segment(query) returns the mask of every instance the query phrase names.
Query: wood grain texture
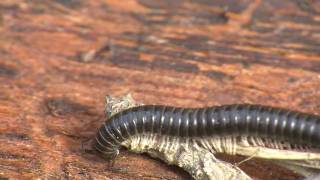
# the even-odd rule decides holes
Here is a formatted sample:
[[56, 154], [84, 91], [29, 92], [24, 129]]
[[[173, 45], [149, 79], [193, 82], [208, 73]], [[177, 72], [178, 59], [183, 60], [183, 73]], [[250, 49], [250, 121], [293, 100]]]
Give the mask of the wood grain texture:
[[[103, 121], [104, 96], [107, 94], [120, 95], [130, 92], [135, 99], [146, 104], [160, 104], [186, 107], [190, 106], [195, 107], [235, 103], [254, 103], [289, 108], [319, 114], [320, 108], [320, 2], [305, 0], [236, 0], [200, 0], [196, 1], [184, 0], [165, 0], [159, 1], [137, 0], [118, 1], [94, 0], [90, 1], [78, 0], [1, 0], [0, 5], [0, 171], [0, 178], [27, 179], [33, 178], [122, 179], [184, 179], [191, 178], [185, 172], [144, 155], [137, 155], [125, 151], [117, 160], [113, 168], [108, 168], [107, 163], [94, 156], [88, 156], [81, 151], [81, 142], [93, 136]], [[264, 161], [255, 160], [242, 163], [241, 168], [256, 179], [297, 179], [297, 175]], [[243, 157], [227, 157], [228, 161], [241, 161]]]

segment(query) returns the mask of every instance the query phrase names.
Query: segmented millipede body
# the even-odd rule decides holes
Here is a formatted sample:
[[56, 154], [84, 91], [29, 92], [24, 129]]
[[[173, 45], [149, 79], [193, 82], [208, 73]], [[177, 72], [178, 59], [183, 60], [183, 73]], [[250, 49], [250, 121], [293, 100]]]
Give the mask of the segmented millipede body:
[[118, 154], [121, 143], [135, 136], [146, 134], [153, 134], [171, 136], [181, 138], [200, 138], [223, 137], [230, 136], [234, 137], [249, 136], [288, 142], [294, 144], [320, 148], [320, 116], [300, 112], [260, 105], [240, 104], [233, 105], [227, 105], [203, 108], [181, 108], [157, 105], [145, 105], [131, 108], [118, 113], [113, 116], [101, 126], [94, 141], [94, 149], [103, 155], [106, 159], [112, 159]]

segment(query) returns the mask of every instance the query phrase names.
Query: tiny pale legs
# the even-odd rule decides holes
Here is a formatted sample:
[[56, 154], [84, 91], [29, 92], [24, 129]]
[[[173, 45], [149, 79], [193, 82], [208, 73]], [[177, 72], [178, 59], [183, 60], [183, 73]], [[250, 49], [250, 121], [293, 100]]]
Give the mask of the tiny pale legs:
[[[229, 163], [215, 158], [214, 153], [223, 153], [231, 155], [241, 155], [249, 157], [260, 158], [270, 160], [278, 160], [273, 162], [299, 173], [307, 177], [316, 177], [315, 174], [320, 172], [320, 151], [312, 151], [302, 146], [293, 148], [291, 144], [284, 141], [280, 143], [269, 139], [249, 136], [235, 137], [229, 136], [212, 138], [182, 137], [178, 137], [148, 133], [141, 134], [132, 136], [121, 143], [121, 145], [134, 152], [141, 153], [147, 153], [154, 157], [159, 158], [169, 164], [176, 165], [184, 169], [196, 179], [228, 180], [252, 179], [247, 175], [238, 167]], [[126, 109], [143, 105], [134, 101], [130, 95], [120, 98], [116, 98], [109, 96], [106, 97], [106, 106], [105, 111], [108, 118]]]

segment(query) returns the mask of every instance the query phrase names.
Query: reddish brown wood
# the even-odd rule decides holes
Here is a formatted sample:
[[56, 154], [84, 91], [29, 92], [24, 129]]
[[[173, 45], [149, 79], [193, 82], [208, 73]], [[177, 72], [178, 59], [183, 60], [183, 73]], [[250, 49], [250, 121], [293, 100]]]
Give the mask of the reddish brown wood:
[[[120, 95], [130, 92], [136, 100], [146, 103], [199, 107], [200, 106], [248, 102], [289, 108], [319, 114], [320, 109], [320, 6], [316, 1], [300, 0], [243, 0], [235, 1], [215, 0], [188, 1], [174, 0], [153, 1], [143, 0], [110, 1], [102, 0], [31, 0], [27, 1], [15, 0], [1, 0], [0, 5], [0, 173], [1, 178], [29, 179], [39, 177], [55, 178], [100, 179], [104, 177], [116, 179], [180, 179], [191, 178], [185, 172], [144, 155], [138, 155], [126, 152], [118, 158], [113, 169], [108, 168], [107, 163], [93, 156], [83, 154], [81, 150], [81, 142], [93, 136], [97, 129], [103, 121], [104, 96], [107, 94]], [[245, 163], [241, 167], [255, 179], [297, 179], [297, 175], [266, 162], [253, 160]], [[236, 161], [243, 159], [236, 157]]]

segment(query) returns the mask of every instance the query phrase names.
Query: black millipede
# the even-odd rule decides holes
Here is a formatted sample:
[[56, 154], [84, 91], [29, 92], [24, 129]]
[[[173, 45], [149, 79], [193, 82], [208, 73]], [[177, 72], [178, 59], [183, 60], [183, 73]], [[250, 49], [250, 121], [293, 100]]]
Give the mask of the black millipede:
[[203, 138], [226, 137], [236, 137], [247, 136], [284, 142], [318, 149], [320, 146], [320, 116], [301, 112], [261, 105], [241, 104], [235, 104], [231, 105], [226, 105], [202, 108], [182, 108], [158, 105], [143, 105], [127, 109], [114, 115], [100, 127], [93, 143], [93, 148], [107, 159], [114, 159], [118, 154], [121, 143], [135, 136], [146, 134], [155, 134], [161, 136], [169, 136], [181, 138]]

